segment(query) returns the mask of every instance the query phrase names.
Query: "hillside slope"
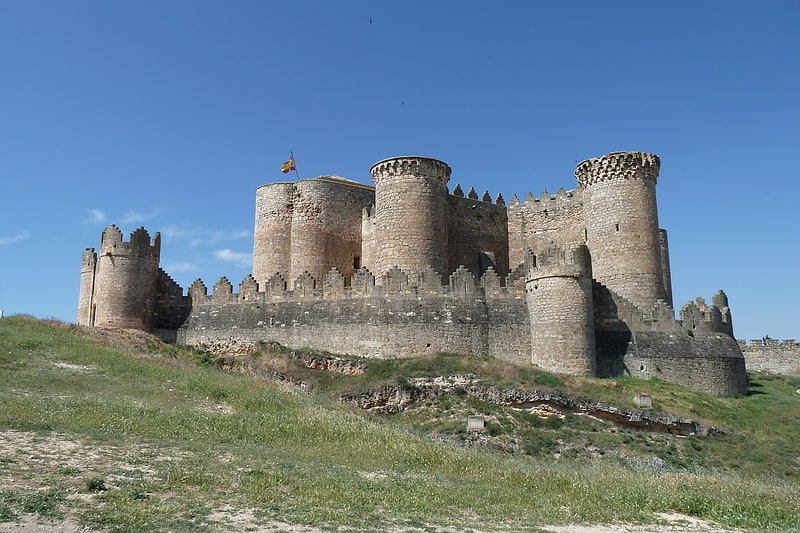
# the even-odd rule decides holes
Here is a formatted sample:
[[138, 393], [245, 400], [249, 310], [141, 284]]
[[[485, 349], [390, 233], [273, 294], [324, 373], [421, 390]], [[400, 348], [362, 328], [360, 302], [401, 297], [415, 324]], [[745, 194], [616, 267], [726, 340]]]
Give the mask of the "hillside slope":
[[[716, 398], [659, 382], [566, 378], [482, 358], [443, 354], [426, 360], [366, 361], [363, 372], [350, 375], [311, 368], [298, 356], [276, 348], [233, 359], [164, 344], [134, 332], [106, 332], [23, 317], [0, 318], [0, 528], [40, 521], [112, 531], [360, 530], [397, 531], [536, 531], [548, 524], [657, 523], [672, 512], [712, 522], [725, 529], [786, 531], [799, 528], [800, 432], [800, 381], [759, 375], [753, 381], [755, 394], [736, 398]], [[463, 385], [406, 406], [389, 416], [369, 412], [338, 399], [381, 389], [420, 390], [428, 380], [468, 375], [474, 384], [504, 390], [545, 390], [575, 398], [588, 398], [633, 411], [632, 395], [645, 391], [651, 394], [660, 415], [693, 418], [701, 425], [725, 431], [687, 437], [631, 429], [572, 412], [533, 411], [526, 406], [503, 405], [467, 394]], [[487, 423], [485, 433], [466, 432], [466, 415], [479, 413]], [[250, 375], [220, 370], [234, 363], [250, 368]]]

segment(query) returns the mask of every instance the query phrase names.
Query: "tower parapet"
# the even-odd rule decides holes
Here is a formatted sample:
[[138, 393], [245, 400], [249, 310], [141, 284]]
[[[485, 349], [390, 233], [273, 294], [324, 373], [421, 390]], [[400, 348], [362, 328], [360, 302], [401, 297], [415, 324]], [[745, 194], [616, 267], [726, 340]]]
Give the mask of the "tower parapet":
[[414, 156], [404, 156], [381, 160], [372, 166], [370, 172], [375, 185], [375, 208], [374, 213], [375, 231], [381, 238], [375, 250], [374, 264], [366, 266], [377, 275], [381, 275], [396, 266], [405, 271], [413, 274], [424, 271], [428, 266], [441, 273], [449, 273], [447, 256], [448, 244], [448, 214], [446, 209], [448, 194], [447, 186], [452, 170], [445, 162], [430, 158]]
[[529, 269], [526, 284], [527, 300], [531, 326], [531, 344], [532, 362], [549, 371], [581, 375], [595, 375], [596, 357], [592, 292], [591, 265], [587, 248], [582, 245], [561, 247], [551, 243], [533, 257], [533, 266]]
[[584, 213], [586, 228], [586, 244], [592, 255], [593, 277], [642, 309], [650, 309], [658, 299], [668, 301], [662, 258], [662, 236], [659, 230], [655, 188], [660, 167], [660, 160], [657, 155], [639, 152], [617, 152], [584, 161], [576, 167], [575, 174], [584, 193]]
[[637, 179], [646, 180], [655, 185], [660, 171], [660, 158], [654, 154], [639, 152], [614, 152], [604, 156], [585, 160], [577, 165], [575, 175], [579, 182], [581, 188], [585, 189], [600, 182], [617, 179]]

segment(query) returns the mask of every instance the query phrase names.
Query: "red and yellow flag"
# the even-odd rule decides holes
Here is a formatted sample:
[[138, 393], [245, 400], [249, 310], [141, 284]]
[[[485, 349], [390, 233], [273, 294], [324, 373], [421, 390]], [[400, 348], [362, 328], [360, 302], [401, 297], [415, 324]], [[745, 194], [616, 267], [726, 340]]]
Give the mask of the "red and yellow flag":
[[296, 168], [293, 156], [293, 154], [286, 162], [282, 164], [281, 169], [281, 170], [284, 174], [296, 170]]

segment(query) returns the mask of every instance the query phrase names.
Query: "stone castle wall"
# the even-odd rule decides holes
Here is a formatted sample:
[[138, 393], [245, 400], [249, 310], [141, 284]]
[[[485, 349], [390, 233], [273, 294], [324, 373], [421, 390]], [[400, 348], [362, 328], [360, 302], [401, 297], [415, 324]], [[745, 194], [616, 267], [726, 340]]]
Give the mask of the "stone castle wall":
[[528, 362], [530, 333], [525, 302], [519, 294], [499, 286], [496, 280], [486, 282], [487, 287], [477, 286], [472, 275], [463, 270], [451, 275], [450, 285], [442, 285], [438, 273], [411, 278], [400, 270], [392, 270], [377, 284], [370, 274], [362, 269], [361, 276], [367, 278], [365, 283], [355, 279], [347, 287], [339, 274], [328, 275], [322, 289], [304, 290], [295, 283], [294, 290], [283, 290], [276, 284], [264, 291], [245, 295], [233, 292], [231, 284], [221, 279], [211, 295], [190, 291], [194, 296], [185, 307], [190, 311], [180, 329], [174, 330], [171, 323], [160, 323], [155, 330], [168, 340], [189, 344], [235, 339], [250, 341], [275, 341], [288, 346], [304, 347], [367, 357], [410, 357], [447, 351], [459, 353], [489, 354], [515, 362]]
[[[210, 295], [199, 280], [189, 290], [189, 296], [180, 296], [170, 279], [162, 277], [163, 286], [171, 289], [171, 296], [161, 299], [172, 307], [157, 314], [161, 318], [152, 330], [167, 341], [198, 345], [223, 341], [278, 342], [287, 346], [378, 358], [412, 357], [444, 351], [468, 354], [488, 355], [516, 363], [532, 362], [532, 340], [538, 338], [531, 324], [547, 332], [548, 316], [534, 317], [521, 289], [501, 287], [499, 278], [491, 269], [478, 281], [463, 268], [450, 276], [448, 285], [441, 285], [438, 273], [410, 277], [397, 269], [389, 272], [378, 282], [363, 268], [346, 287], [344, 278], [335, 271], [327, 275], [321, 289], [312, 289], [303, 276], [289, 284], [276, 277], [261, 290], [250, 275], [240, 283], [238, 294], [226, 278], [219, 279]], [[596, 375], [607, 376], [629, 375], [644, 378], [657, 377], [716, 394], [739, 394], [747, 390], [744, 362], [736, 342], [724, 333], [696, 330], [689, 335], [667, 307], [644, 315], [624, 299], [593, 282], [591, 299], [583, 292], [584, 300], [594, 300], [595, 328], [583, 328], [597, 346]], [[562, 361], [555, 362], [563, 367], [549, 370], [576, 373]], [[563, 340], [574, 345], [574, 337], [565, 330]], [[553, 321], [556, 327], [564, 326], [559, 320]]]
[[508, 227], [507, 211], [504, 205], [492, 202], [486, 194], [483, 200], [456, 195], [459, 188], [455, 188], [454, 195], [449, 196], [447, 201], [449, 226], [448, 239], [448, 264], [451, 271], [461, 266], [481, 276], [490, 266], [503, 277], [509, 272]]
[[738, 343], [744, 355], [747, 369], [749, 371], [771, 373], [795, 376], [800, 376], [800, 344], [795, 339], [779, 340], [766, 337], [762, 339], [754, 339], [749, 341], [739, 340]]

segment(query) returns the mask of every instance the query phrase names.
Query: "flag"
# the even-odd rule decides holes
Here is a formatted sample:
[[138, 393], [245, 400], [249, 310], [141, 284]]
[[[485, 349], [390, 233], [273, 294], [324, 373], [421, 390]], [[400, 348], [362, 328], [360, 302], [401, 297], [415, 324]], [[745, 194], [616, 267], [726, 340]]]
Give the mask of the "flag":
[[296, 171], [296, 168], [293, 156], [293, 154], [286, 162], [282, 164], [281, 169], [281, 170], [284, 174], [288, 173], [292, 171]]

